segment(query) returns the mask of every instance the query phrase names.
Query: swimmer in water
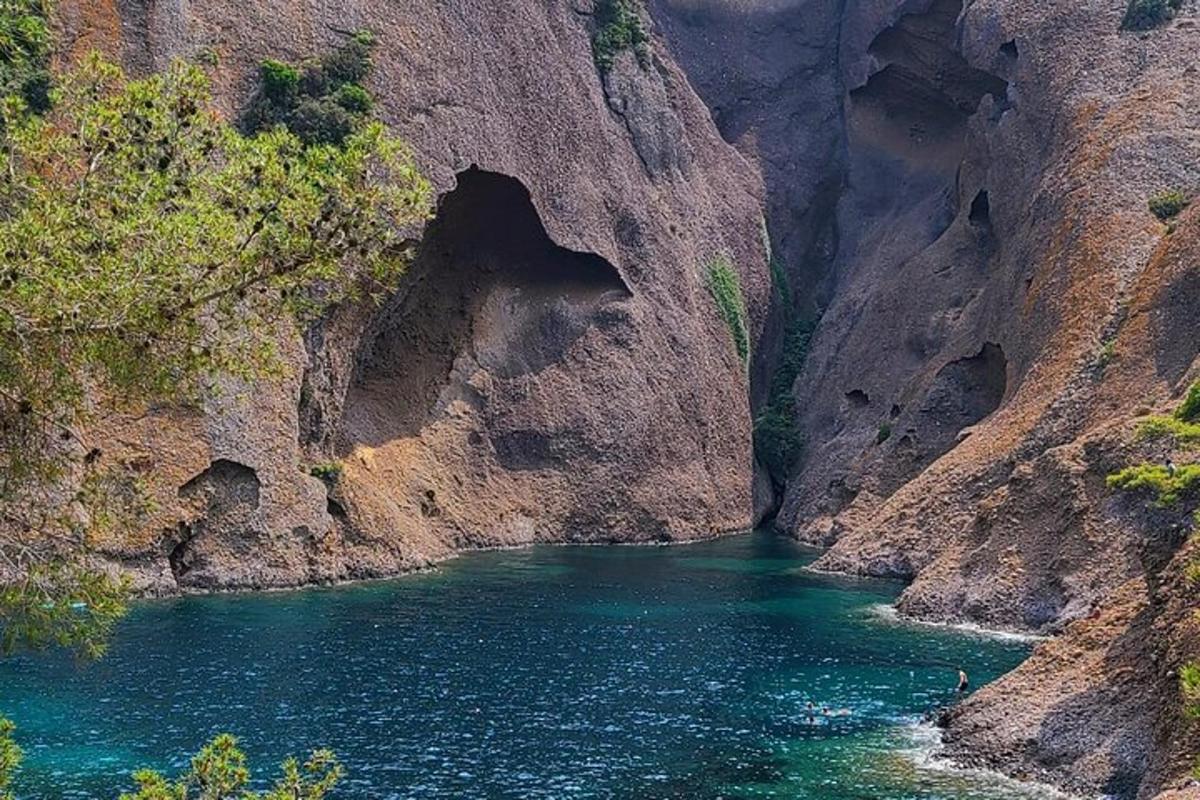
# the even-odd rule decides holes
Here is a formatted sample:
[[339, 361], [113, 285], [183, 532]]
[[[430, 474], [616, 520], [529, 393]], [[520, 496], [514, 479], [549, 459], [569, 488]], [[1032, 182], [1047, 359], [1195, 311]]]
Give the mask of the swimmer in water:
[[956, 691], [959, 693], [965, 693], [969, 688], [969, 679], [966, 672], [961, 668], [958, 669], [959, 682]]

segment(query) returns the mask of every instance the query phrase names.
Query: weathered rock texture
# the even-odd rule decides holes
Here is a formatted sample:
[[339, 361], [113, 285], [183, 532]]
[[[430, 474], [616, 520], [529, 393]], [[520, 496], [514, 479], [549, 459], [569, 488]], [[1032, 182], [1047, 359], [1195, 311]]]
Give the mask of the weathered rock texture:
[[[280, 384], [229, 388], [202, 413], [175, 411], [112, 421], [107, 457], [168, 478], [162, 511], [140, 539], [108, 548], [155, 590], [274, 585], [393, 573], [465, 548], [546, 540], [671, 540], [746, 526], [772, 502], [764, 475], [752, 478], [745, 376], [704, 288], [704, 262], [726, 252], [741, 270], [756, 339], [751, 395], [761, 403], [781, 346], [784, 307], [770, 301], [760, 212], [790, 287], [784, 302], [819, 321], [795, 395], [808, 448], [785, 489], [776, 526], [803, 539], [831, 546], [820, 567], [910, 579], [901, 611], [926, 618], [1059, 634], [1023, 667], [950, 714], [949, 746], [957, 758], [1054, 781], [1079, 792], [1134, 797], [1181, 788], [1198, 741], [1180, 714], [1174, 672], [1197, 651], [1180, 548], [1188, 523], [1108, 492], [1104, 476], [1127, 463], [1166, 456], [1161, 446], [1134, 442], [1132, 418], [1169, 407], [1200, 370], [1199, 207], [1186, 213], [1173, 233], [1148, 213], [1147, 198], [1167, 188], [1200, 189], [1198, 30], [1188, 5], [1173, 24], [1144, 34], [1119, 31], [1124, 0], [864, 0], [648, 0], [657, 30], [649, 66], [625, 53], [602, 79], [590, 58], [591, 3], [582, 0], [229, 3], [61, 2], [60, 19], [73, 51], [100, 45], [140, 70], [206, 50], [218, 53], [217, 92], [231, 115], [246, 98], [261, 57], [299, 58], [334, 44], [334, 29], [374, 28], [382, 44], [373, 83], [384, 118], [412, 143], [442, 196], [404, 287], [380, 307], [344, 307], [285, 347], [294, 373]], [[343, 467], [330, 487], [306, 475], [306, 466], [330, 460]]]
[[[341, 31], [370, 28], [379, 41], [371, 83], [381, 117], [408, 141], [441, 196], [401, 290], [381, 304], [339, 308], [302, 338], [283, 333], [289, 378], [253, 386], [226, 386], [202, 413], [173, 412], [110, 422], [104, 457], [155, 477], [160, 511], [137, 539], [105, 546], [152, 591], [272, 586], [395, 573], [467, 548], [546, 541], [667, 541], [709, 536], [752, 525], [750, 426], [745, 373], [705, 286], [705, 265], [722, 253], [740, 270], [755, 336], [762, 329], [768, 289], [759, 179], [750, 164], [720, 138], [705, 108], [665, 50], [655, 44], [647, 64], [625, 52], [604, 77], [592, 62], [592, 8], [587, 2], [431, 2], [147, 3], [118, 1], [57, 4], [68, 56], [100, 46], [140, 72], [202, 53], [211, 61], [217, 98], [232, 117], [251, 95], [262, 58], [301, 59], [337, 45]], [[308, 469], [327, 463], [341, 466], [325, 486]]]
[[[1150, 409], [1166, 409], [1196, 375], [1200, 332], [1194, 211], [1171, 233], [1148, 212], [1147, 199], [1167, 188], [1200, 188], [1200, 74], [1187, 56], [1200, 42], [1189, 8], [1164, 29], [1139, 34], [1119, 31], [1125, 3], [926, 0], [837, 4], [818, 0], [654, 0], [651, 5], [670, 44], [729, 141], [762, 164], [771, 232], [803, 310], [806, 303], [823, 312], [794, 396], [808, 444], [802, 463], [788, 481], [776, 526], [803, 539], [831, 546], [818, 567], [910, 579], [900, 610], [928, 619], [1064, 634], [1023, 668], [965, 705], [950, 726], [957, 756], [1050, 779], [1080, 792], [1144, 797], [1183, 779], [1190, 729], [1181, 724], [1171, 671], [1183, 657], [1185, 585], [1156, 577], [1182, 539], [1180, 524], [1113, 498], [1103, 478], [1128, 463], [1165, 457], [1161, 447], [1133, 446], [1132, 419]], [[774, 354], [763, 351], [760, 384]]]

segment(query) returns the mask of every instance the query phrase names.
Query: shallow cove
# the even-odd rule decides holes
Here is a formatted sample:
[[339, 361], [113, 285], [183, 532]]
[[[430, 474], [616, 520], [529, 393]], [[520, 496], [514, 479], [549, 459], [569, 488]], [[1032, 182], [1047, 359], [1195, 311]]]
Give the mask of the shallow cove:
[[[915, 726], [924, 713], [953, 700], [957, 664], [979, 685], [1016, 666], [1027, 654], [1028, 644], [886, 621], [872, 607], [893, 600], [900, 586], [813, 574], [802, 569], [815, 555], [786, 539], [758, 533], [679, 547], [543, 547], [466, 555], [437, 571], [382, 583], [264, 595], [197, 597], [140, 605], [123, 625], [104, 661], [79, 668], [66, 657], [17, 658], [0, 665], [0, 708], [15, 720], [28, 761], [17, 786], [21, 797], [110, 798], [129, 786], [128, 771], [143, 765], [177, 769], [212, 733], [237, 732], [261, 775], [286, 755], [326, 745], [343, 757], [349, 776], [335, 795], [341, 798], [838, 798], [1007, 798], [1028, 795], [992, 776], [972, 776], [932, 766], [915, 757], [924, 739]], [[853, 712], [843, 717], [807, 716], [805, 702]]]

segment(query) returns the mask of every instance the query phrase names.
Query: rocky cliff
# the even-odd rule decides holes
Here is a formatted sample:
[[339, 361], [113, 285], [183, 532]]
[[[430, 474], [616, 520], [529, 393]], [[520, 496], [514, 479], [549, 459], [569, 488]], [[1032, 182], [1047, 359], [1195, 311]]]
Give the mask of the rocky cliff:
[[231, 117], [249, 100], [263, 58], [299, 60], [334, 47], [347, 30], [370, 29], [379, 41], [370, 83], [381, 117], [410, 143], [441, 196], [401, 288], [382, 303], [340, 307], [301, 338], [282, 336], [289, 374], [283, 381], [227, 386], [201, 410], [161, 410], [143, 418], [106, 420], [104, 457], [153, 476], [159, 512], [136, 540], [108, 543], [103, 548], [152, 591], [275, 586], [388, 574], [424, 565], [461, 549], [545, 541], [671, 541], [745, 528], [754, 523], [746, 373], [706, 286], [708, 264], [723, 257], [739, 269], [754, 334], [763, 328], [768, 289], [759, 179], [750, 164], [724, 142], [669, 53], [652, 43], [647, 53], [622, 52], [605, 72], [592, 61], [593, 9], [585, 3], [464, 1], [431, 3], [61, 3], [57, 13], [67, 57], [95, 46], [138, 71], [162, 68], [173, 58], [201, 57], [210, 64], [217, 96]]
[[1133, 418], [1170, 407], [1197, 373], [1198, 322], [1194, 213], [1169, 226], [1151, 215], [1147, 200], [1165, 190], [1197, 187], [1200, 149], [1196, 115], [1200, 78], [1187, 54], [1200, 40], [1187, 11], [1163, 28], [1141, 33], [1121, 30], [1125, 3], [1036, 3], [1011, 0], [839, 3], [813, 0], [752, 3], [657, 0], [654, 12], [727, 139], [763, 165], [770, 231], [799, 289], [793, 302], [819, 319], [803, 371], [793, 389], [807, 449], [789, 476], [776, 525], [802, 539], [830, 546], [818, 568], [910, 579], [901, 612], [925, 619], [1064, 635], [1039, 649], [1027, 665], [978, 695], [949, 718], [951, 752], [960, 759], [1053, 781], [1086, 795], [1147, 796], [1184, 779], [1196, 736], [1179, 718], [1177, 670], [1188, 655], [1190, 586], [1179, 579], [1179, 549], [1191, 521], [1147, 512], [1143, 500], [1115, 498], [1104, 477], [1127, 464], [1165, 458], [1163, 444], [1134, 444]]
[[[542, 541], [668, 541], [747, 527], [775, 504], [779, 529], [829, 548], [820, 568], [910, 579], [900, 609], [913, 616], [1058, 635], [1017, 671], [960, 706], [948, 719], [950, 752], [960, 760], [1052, 781], [1081, 793], [1139, 797], [1182, 786], [1198, 741], [1179, 715], [1177, 669], [1196, 652], [1182, 546], [1191, 522], [1111, 493], [1104, 477], [1126, 464], [1166, 457], [1164, 445], [1137, 441], [1134, 418], [1170, 408], [1198, 372], [1197, 208], [1168, 227], [1147, 210], [1155, 193], [1200, 187], [1200, 75], [1189, 58], [1200, 37], [1188, 8], [1159, 30], [1122, 31], [1123, 0], [1077, 3], [1018, 0], [648, 0], [649, 57], [624, 52], [606, 72], [591, 57], [596, 8], [587, 0], [241, 4], [64, 0], [58, 11], [68, 53], [97, 45], [141, 71], [204, 53], [226, 111], [235, 115], [252, 92], [256, 64], [265, 57], [301, 58], [329, 47], [343, 30], [371, 28], [381, 42], [372, 83], [383, 118], [411, 142], [442, 198], [401, 289], [382, 304], [341, 307], [301, 337], [283, 337], [291, 375], [279, 383], [227, 387], [205, 408], [107, 420], [105, 457], [160, 476], [159, 513], [138, 539], [105, 547], [152, 592], [279, 585], [396, 573], [468, 548]], [[756, 477], [750, 449], [751, 404], [761, 407], [795, 320], [815, 327], [792, 395], [805, 452], [788, 473]], [[706, 265], [723, 255], [738, 268], [750, 309], [754, 356], [745, 369], [704, 287]]]

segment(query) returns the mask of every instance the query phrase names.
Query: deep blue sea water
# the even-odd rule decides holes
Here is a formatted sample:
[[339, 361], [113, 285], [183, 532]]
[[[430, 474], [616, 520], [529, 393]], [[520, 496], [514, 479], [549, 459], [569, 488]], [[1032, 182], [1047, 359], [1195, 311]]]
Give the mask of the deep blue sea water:
[[[997, 778], [956, 772], [923, 757], [932, 733], [916, 725], [927, 712], [952, 701], [959, 664], [979, 686], [1018, 664], [1028, 653], [1025, 643], [889, 621], [878, 613], [900, 587], [815, 574], [802, 569], [814, 556], [787, 540], [762, 533], [677, 547], [550, 547], [470, 554], [432, 572], [379, 583], [284, 593], [190, 598], [139, 605], [120, 628], [107, 658], [82, 667], [65, 656], [20, 657], [0, 664], [0, 710], [16, 720], [28, 759], [19, 784], [21, 798], [115, 798], [139, 765], [178, 770], [205, 740], [222, 730], [237, 733], [263, 779], [284, 756], [325, 746], [337, 751], [348, 769], [339, 798], [620, 798], [812, 798], [816, 800], [899, 800], [903, 798], [1014, 798], [1033, 793]], [[807, 712], [809, 702], [850, 713], [832, 717]]]

